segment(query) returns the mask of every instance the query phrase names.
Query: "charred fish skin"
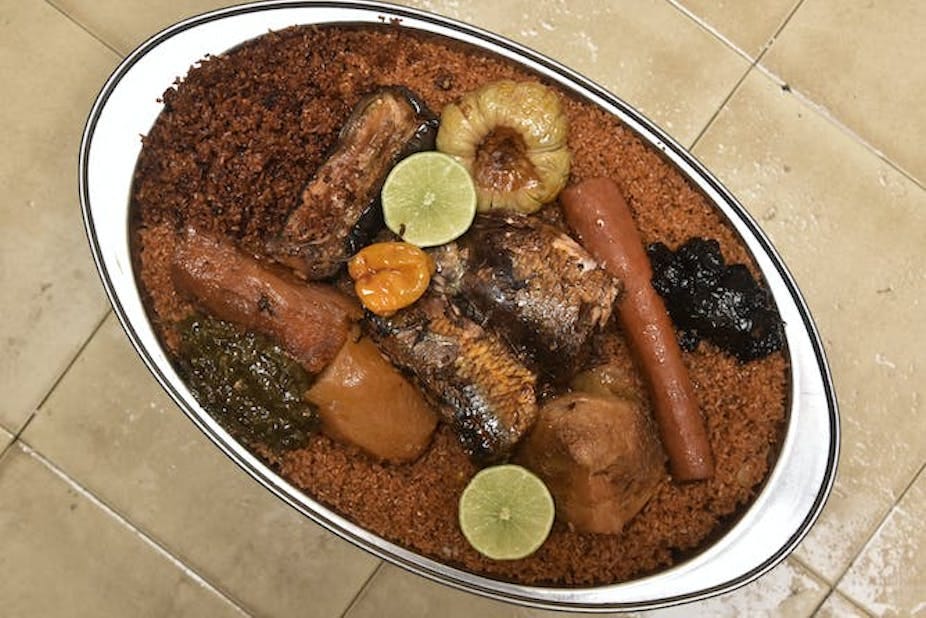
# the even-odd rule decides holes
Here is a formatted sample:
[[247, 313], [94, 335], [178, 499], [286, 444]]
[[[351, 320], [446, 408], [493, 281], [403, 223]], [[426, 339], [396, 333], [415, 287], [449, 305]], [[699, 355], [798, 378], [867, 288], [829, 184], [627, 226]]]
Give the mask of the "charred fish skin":
[[379, 197], [381, 188], [387, 174], [398, 161], [412, 153], [433, 148], [439, 120], [415, 93], [403, 86], [386, 86], [373, 91], [358, 102], [341, 130], [335, 149], [314, 175], [303, 191], [299, 205], [290, 213], [280, 234], [267, 243], [267, 253], [309, 280], [324, 279], [333, 276], [352, 254], [361, 248], [383, 225]]
[[606, 325], [611, 316], [613, 305], [621, 290], [621, 283], [601, 267], [581, 246], [565, 233], [535, 217], [508, 214], [498, 215], [478, 215], [470, 230], [453, 246], [432, 253], [438, 266], [439, 283], [468, 316], [483, 326], [491, 326], [523, 358], [553, 374], [554, 378], [570, 375], [587, 354], [589, 339]]
[[436, 402], [444, 419], [455, 431], [465, 451], [476, 461], [487, 463], [504, 459], [532, 426], [538, 411], [535, 394], [536, 375], [521, 363], [498, 337], [458, 313], [442, 295], [432, 295], [389, 318], [368, 314], [365, 323], [368, 333], [394, 364], [412, 376], [426, 394]]

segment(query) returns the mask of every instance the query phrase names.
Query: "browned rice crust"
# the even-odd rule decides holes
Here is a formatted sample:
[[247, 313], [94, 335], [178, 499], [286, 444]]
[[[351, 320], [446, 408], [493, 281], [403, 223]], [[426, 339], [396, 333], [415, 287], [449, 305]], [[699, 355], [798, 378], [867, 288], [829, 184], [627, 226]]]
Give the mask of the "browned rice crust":
[[[299, 27], [261, 37], [225, 55], [207, 59], [192, 68], [188, 76], [164, 94], [164, 110], [148, 134], [138, 163], [134, 196], [136, 261], [152, 318], [168, 345], [173, 343], [172, 325], [191, 309], [172, 289], [167, 268], [179, 230], [186, 224], [226, 235], [253, 249], [280, 228], [305, 183], [333, 145], [339, 128], [358, 99], [377, 85], [404, 84], [416, 91], [436, 111], [468, 90], [498, 78], [538, 79], [510, 63], [471, 49], [385, 25], [363, 29]], [[381, 536], [423, 554], [478, 573], [525, 584], [582, 586], [613, 583], [665, 568], [711, 541], [754, 496], [778, 449], [785, 410], [788, 365], [782, 353], [745, 365], [705, 344], [685, 357], [706, 420], [718, 468], [712, 481], [682, 485], [667, 482], [620, 536], [578, 534], [557, 521], [549, 540], [530, 558], [508, 562], [487, 561], [468, 545], [457, 526], [457, 499], [475, 469], [445, 427], [440, 428], [429, 451], [413, 465], [395, 466], [377, 464], [350, 448], [318, 435], [308, 447], [269, 461], [284, 477], [321, 502]], [[749, 262], [749, 255], [720, 215], [661, 156], [605, 112], [562, 91], [571, 126], [568, 144], [574, 154], [572, 181], [602, 175], [615, 179], [626, 194], [646, 243], [659, 240], [673, 247], [694, 235], [718, 238], [727, 261]], [[629, 356], [618, 333], [603, 342], [629, 368]], [[634, 387], [646, 399], [638, 378]]]

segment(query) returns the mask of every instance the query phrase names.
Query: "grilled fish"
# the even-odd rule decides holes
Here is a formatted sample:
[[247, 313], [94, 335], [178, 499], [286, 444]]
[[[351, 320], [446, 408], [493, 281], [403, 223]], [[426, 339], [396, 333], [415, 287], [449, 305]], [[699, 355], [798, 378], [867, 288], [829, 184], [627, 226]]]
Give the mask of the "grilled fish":
[[535, 395], [536, 375], [521, 363], [501, 339], [460, 314], [443, 295], [432, 294], [392, 316], [384, 317], [369, 314], [365, 322], [369, 334], [394, 364], [410, 374], [441, 411], [444, 420], [454, 429], [467, 453], [477, 461], [488, 462], [503, 459], [533, 424], [538, 410]]
[[394, 86], [380, 88], [362, 99], [357, 105], [341, 131], [337, 146], [303, 191], [300, 203], [289, 216], [281, 233], [267, 244], [267, 253], [308, 279], [323, 279], [334, 275], [349, 256], [363, 246], [382, 225], [382, 214], [379, 205], [380, 190], [388, 172], [399, 160], [412, 153], [432, 148], [437, 131], [438, 119], [413, 92], [403, 87]]
[[454, 244], [433, 251], [438, 270], [436, 285], [453, 299], [466, 315], [481, 325], [495, 329], [521, 358], [557, 378], [568, 377], [587, 354], [589, 338], [604, 327], [610, 318], [613, 304], [621, 289], [620, 282], [597, 264], [582, 247], [562, 231], [534, 217], [508, 214], [478, 216], [470, 230]]

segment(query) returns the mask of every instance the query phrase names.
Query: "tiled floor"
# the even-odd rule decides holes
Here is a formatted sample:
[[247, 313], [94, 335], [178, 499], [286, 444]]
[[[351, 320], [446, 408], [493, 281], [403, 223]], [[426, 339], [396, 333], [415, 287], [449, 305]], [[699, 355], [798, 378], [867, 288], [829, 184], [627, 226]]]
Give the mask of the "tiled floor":
[[[921, 143], [926, 131], [926, 65], [923, 61], [926, 4], [915, 0], [887, 0], [871, 3], [813, 0], [725, 3], [690, 0], [598, 2], [420, 0], [409, 4], [481, 25], [546, 53], [605, 85], [638, 107], [696, 154], [735, 193], [769, 233], [802, 287], [825, 340], [841, 406], [844, 439], [839, 477], [822, 519], [794, 555], [769, 574], [740, 591], [693, 606], [649, 614], [655, 616], [801, 616], [926, 615], [926, 436], [923, 407], [926, 277], [926, 155]], [[93, 97], [119, 60], [146, 36], [183, 17], [225, 4], [220, 0], [157, 2], [138, 0], [0, 0], [0, 118], [6, 130], [0, 164], [0, 399], [0, 616], [430, 616], [533, 616], [542, 614], [465, 595], [386, 566], [298, 516], [241, 473], [179, 413], [138, 361], [109, 310], [87, 249], [78, 208], [75, 171], [78, 142]]]

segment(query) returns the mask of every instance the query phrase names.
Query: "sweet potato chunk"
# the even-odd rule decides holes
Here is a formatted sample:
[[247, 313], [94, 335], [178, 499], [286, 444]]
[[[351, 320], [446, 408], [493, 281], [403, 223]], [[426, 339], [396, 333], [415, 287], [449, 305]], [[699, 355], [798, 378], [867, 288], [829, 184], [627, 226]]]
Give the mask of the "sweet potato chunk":
[[437, 416], [418, 391], [382, 356], [374, 343], [365, 337], [355, 341], [349, 338], [329, 366], [323, 371], [307, 394], [307, 398], [318, 407], [323, 431], [335, 439], [352, 444], [376, 458], [392, 462], [403, 462], [415, 460], [427, 447], [437, 422]]
[[665, 456], [650, 420], [634, 403], [619, 398], [571, 392], [544, 405], [532, 431], [522, 444], [517, 458], [542, 478], [550, 490], [555, 502], [558, 517], [579, 531], [609, 534], [617, 534], [630, 519], [640, 511], [666, 476], [664, 466]]

